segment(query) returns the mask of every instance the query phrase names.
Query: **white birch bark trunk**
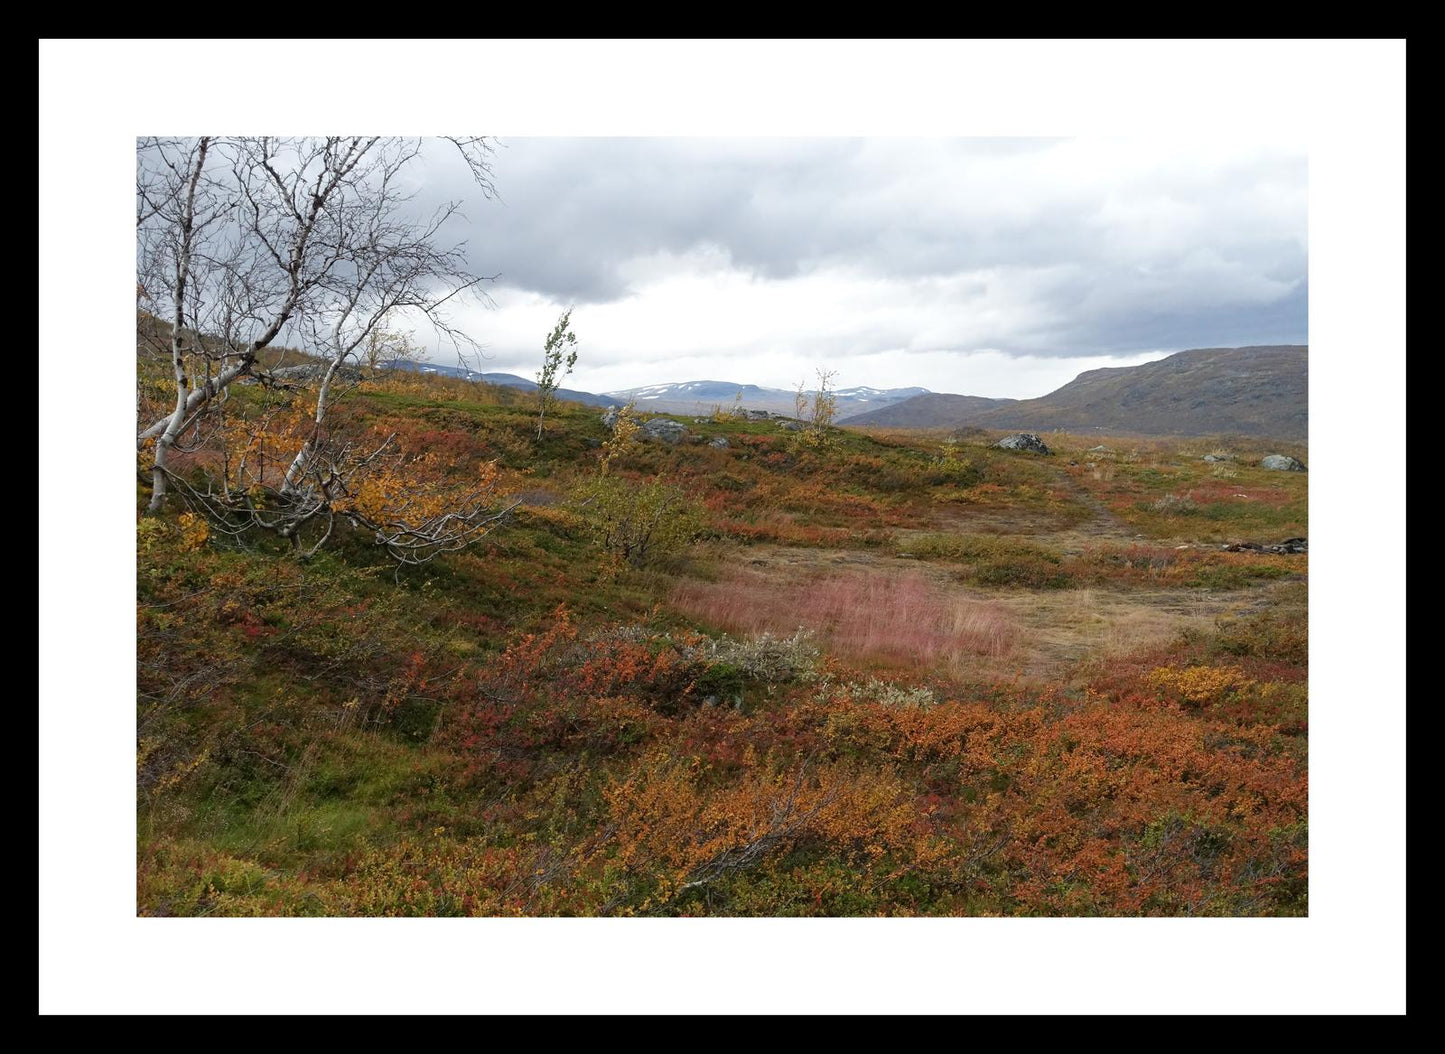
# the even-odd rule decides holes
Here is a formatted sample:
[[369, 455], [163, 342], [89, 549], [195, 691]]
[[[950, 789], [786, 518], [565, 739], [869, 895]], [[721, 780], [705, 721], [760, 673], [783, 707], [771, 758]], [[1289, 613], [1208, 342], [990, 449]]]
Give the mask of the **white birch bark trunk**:
[[168, 418], [163, 419], [164, 424], [157, 440], [152, 472], [152, 495], [148, 508], [149, 513], [159, 511], [166, 493], [166, 478], [168, 455], [181, 431], [192, 395], [185, 369], [183, 328], [185, 316], [185, 298], [190, 273], [196, 190], [202, 174], [210, 139], [203, 136], [199, 141], [196, 160], [191, 174], [181, 218], [181, 236], [177, 254], [177, 266], [173, 290], [174, 320], [171, 341], [171, 351], [176, 393], [175, 407]]
[[288, 468], [281, 490], [283, 494], [293, 494], [305, 469], [306, 463], [316, 444], [316, 440], [324, 421], [331, 386], [345, 356], [343, 353], [331, 361], [319, 387], [317, 402], [312, 433], [305, 441]]

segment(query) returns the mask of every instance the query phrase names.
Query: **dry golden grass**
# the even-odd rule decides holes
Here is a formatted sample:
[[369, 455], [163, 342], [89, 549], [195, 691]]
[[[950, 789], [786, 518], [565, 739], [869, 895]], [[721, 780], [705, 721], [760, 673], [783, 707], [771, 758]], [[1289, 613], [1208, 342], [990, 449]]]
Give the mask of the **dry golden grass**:
[[1004, 602], [1026, 628], [1030, 657], [1041, 673], [1071, 659], [1084, 662], [1116, 659], [1167, 644], [1188, 627], [1204, 628], [1227, 606], [1215, 600], [1165, 592], [1124, 594], [1090, 589], [1081, 589], [1014, 597]]
[[[1226, 595], [1185, 588], [1024, 590], [959, 584], [947, 567], [867, 552], [754, 545], [729, 557], [724, 547], [714, 551], [708, 580], [685, 578], [671, 593], [671, 606], [713, 627], [739, 633], [791, 633], [801, 625], [813, 630], [828, 649], [841, 658], [911, 666], [933, 675], [974, 682], [1059, 682], [1130, 655], [1150, 651], [1174, 641], [1185, 629], [1207, 629], [1217, 618], [1256, 605], [1268, 586], [1233, 591]], [[747, 567], [739, 567], [741, 553], [747, 553]]]
[[801, 627], [812, 631], [839, 658], [900, 664], [956, 674], [972, 667], [975, 659], [1003, 660], [1011, 657], [1018, 646], [1019, 626], [1002, 605], [940, 586], [915, 569], [896, 574], [853, 567], [783, 582], [775, 575], [740, 569], [714, 581], [684, 580], [673, 589], [670, 600], [675, 608], [705, 623], [736, 633], [789, 633]]

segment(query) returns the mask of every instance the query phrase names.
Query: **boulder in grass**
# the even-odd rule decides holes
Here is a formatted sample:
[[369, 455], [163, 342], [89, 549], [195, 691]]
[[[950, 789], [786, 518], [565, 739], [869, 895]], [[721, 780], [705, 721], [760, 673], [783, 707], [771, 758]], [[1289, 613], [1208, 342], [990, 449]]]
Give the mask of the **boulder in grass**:
[[995, 448], [1010, 450], [1020, 450], [1049, 456], [1052, 452], [1037, 433], [1020, 432], [1006, 437], [993, 444]]
[[680, 422], [667, 418], [655, 418], [645, 423], [641, 429], [642, 435], [648, 439], [656, 439], [668, 444], [675, 444], [683, 440], [689, 434], [686, 426]]
[[[318, 382], [323, 379], [330, 368], [329, 363], [310, 363], [272, 369], [269, 373], [269, 378], [274, 381], [289, 383], [299, 383]], [[334, 382], [354, 382], [362, 379], [362, 371], [357, 366], [343, 365], [336, 370]]]
[[1300, 472], [1307, 471], [1305, 465], [1297, 459], [1286, 455], [1272, 454], [1262, 458], [1259, 467], [1270, 470]]
[[708, 445], [713, 448], [724, 449], [728, 448], [730, 444], [729, 440], [723, 436], [716, 436], [710, 441]]
[[1288, 539], [1276, 544], [1263, 544], [1252, 542], [1239, 542], [1222, 545], [1223, 550], [1231, 552], [1248, 552], [1277, 555], [1308, 554], [1307, 538], [1298, 537]]
[[605, 427], [610, 429], [615, 428], [620, 411], [619, 407], [615, 405], [611, 405], [606, 408], [602, 415], [602, 422]]

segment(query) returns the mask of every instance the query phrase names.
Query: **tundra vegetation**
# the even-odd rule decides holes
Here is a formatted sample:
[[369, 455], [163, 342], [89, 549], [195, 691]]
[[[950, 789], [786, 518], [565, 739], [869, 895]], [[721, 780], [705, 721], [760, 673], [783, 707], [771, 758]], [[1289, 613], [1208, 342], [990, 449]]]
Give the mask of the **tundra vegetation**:
[[[420, 140], [225, 138], [145, 140], [137, 156], [137, 905], [143, 915], [1296, 915], [1307, 914], [1307, 568], [1306, 525], [1308, 473], [1261, 466], [1265, 454], [1305, 457], [1303, 445], [1214, 438], [1187, 443], [1048, 434], [1049, 455], [995, 448], [993, 431], [892, 433], [839, 427], [830, 371], [798, 399], [796, 421], [732, 412], [661, 421], [627, 406], [607, 415], [556, 398], [578, 355], [568, 310], [546, 338], [534, 393], [389, 367], [425, 357], [412, 324], [430, 327], [429, 355], [473, 346], [447, 313], [485, 282], [442, 237], [459, 203], [417, 220], [404, 192]], [[484, 196], [491, 192], [487, 141], [452, 139]]]
[[[1307, 913], [1307, 555], [1224, 551], [1224, 543], [1305, 537], [1308, 474], [1260, 469], [1263, 454], [1306, 455], [1303, 445], [1222, 439], [1161, 441], [1048, 434], [1051, 457], [991, 448], [1000, 434], [897, 433], [830, 427], [822, 404], [801, 433], [729, 413], [679, 419], [690, 435], [674, 444], [645, 436], [632, 409], [613, 432], [597, 410], [524, 392], [415, 372], [334, 370], [335, 337], [297, 349], [219, 342], [140, 313], [138, 410], [170, 436], [164, 451], [142, 444], [137, 465], [137, 910], [146, 915], [1302, 915]], [[318, 367], [308, 380], [213, 384], [246, 355], [259, 374], [282, 362]], [[278, 528], [307, 509], [285, 483], [299, 456], [296, 490], [324, 506], [288, 537]], [[377, 325], [342, 340], [400, 332], [376, 303]]]

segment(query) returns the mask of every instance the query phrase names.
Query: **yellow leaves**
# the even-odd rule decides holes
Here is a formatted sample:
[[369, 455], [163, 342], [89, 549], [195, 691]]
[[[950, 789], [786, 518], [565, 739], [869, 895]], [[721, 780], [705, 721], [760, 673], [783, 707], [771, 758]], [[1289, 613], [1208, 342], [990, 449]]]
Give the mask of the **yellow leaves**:
[[137, 548], [139, 553], [148, 555], [163, 548], [169, 534], [165, 524], [161, 521], [153, 517], [145, 517], [137, 523]]
[[146, 761], [155, 751], [160, 744], [160, 739], [157, 737], [142, 737], [139, 741], [137, 747], [137, 755], [136, 760], [138, 768], [142, 767]]
[[165, 790], [174, 787], [203, 764], [209, 758], [210, 748], [206, 747], [191, 760], [178, 762], [167, 774], [158, 781], [157, 790]]
[[185, 552], [194, 552], [201, 548], [209, 538], [210, 529], [204, 518], [187, 511], [181, 515], [174, 524], [167, 524], [164, 520], [153, 517], [146, 517], [137, 522], [137, 551], [139, 555], [150, 556], [173, 546]]
[[353, 510], [373, 522], [417, 530], [429, 522], [452, 513], [459, 513], [475, 495], [489, 493], [500, 479], [500, 469], [495, 461], [480, 463], [474, 482], [455, 482], [448, 477], [444, 460], [429, 452], [405, 462], [398, 456], [367, 469], [367, 474], [358, 482], [354, 482], [350, 500], [337, 502], [338, 511]]
[[210, 528], [205, 519], [190, 512], [186, 512], [179, 517], [178, 522], [182, 548], [186, 551], [196, 551], [204, 545], [210, 534]]
[[1180, 698], [1183, 702], [1197, 706], [1217, 703], [1233, 693], [1251, 688], [1255, 683], [1236, 669], [1228, 667], [1195, 666], [1191, 667], [1162, 667], [1149, 672], [1145, 682], [1157, 690]]
[[618, 411], [609, 439], [604, 442], [602, 458], [599, 471], [601, 475], [606, 475], [612, 462], [617, 459], [624, 458], [637, 450], [641, 444], [638, 435], [641, 427], [635, 406], [629, 403]]
[[356, 511], [373, 520], [384, 520], [394, 498], [395, 486], [385, 477], [374, 477], [364, 481], [356, 490], [351, 505]]

